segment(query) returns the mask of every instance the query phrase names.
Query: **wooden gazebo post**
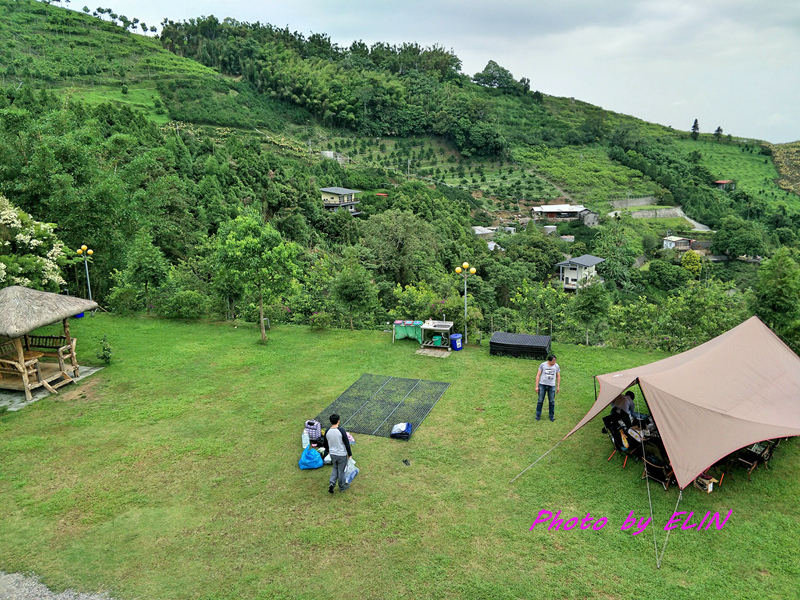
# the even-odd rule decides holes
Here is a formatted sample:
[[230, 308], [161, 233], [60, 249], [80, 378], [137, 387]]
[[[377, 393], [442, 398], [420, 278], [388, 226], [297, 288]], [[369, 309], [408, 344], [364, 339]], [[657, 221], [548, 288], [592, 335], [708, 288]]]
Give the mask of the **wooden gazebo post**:
[[22, 368], [22, 371], [21, 375], [25, 394], [27, 401], [32, 401], [32, 397], [28, 375], [26, 365], [25, 367], [24, 349], [22, 339], [18, 337], [13, 340], [18, 356], [18, 361]]
[[71, 337], [70, 334], [68, 320], [66, 317], [62, 322], [63, 324], [63, 328], [67, 344], [70, 348], [70, 361], [73, 368], [74, 377], [79, 377], [79, 368]]

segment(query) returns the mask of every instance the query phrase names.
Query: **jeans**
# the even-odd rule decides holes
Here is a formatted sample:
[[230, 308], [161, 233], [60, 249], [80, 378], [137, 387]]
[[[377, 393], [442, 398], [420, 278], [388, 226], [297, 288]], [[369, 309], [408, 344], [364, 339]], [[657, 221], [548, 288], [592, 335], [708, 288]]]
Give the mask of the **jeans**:
[[540, 418], [542, 410], [545, 394], [546, 393], [548, 394], [549, 406], [549, 414], [550, 420], [554, 420], [554, 409], [555, 405], [554, 401], [555, 393], [555, 385], [547, 385], [539, 384], [539, 393], [536, 412], [537, 421]]
[[344, 491], [349, 488], [349, 484], [345, 483], [345, 476], [344, 472], [349, 458], [346, 456], [331, 455], [332, 471], [330, 479], [330, 485], [333, 486], [338, 481], [340, 491]]

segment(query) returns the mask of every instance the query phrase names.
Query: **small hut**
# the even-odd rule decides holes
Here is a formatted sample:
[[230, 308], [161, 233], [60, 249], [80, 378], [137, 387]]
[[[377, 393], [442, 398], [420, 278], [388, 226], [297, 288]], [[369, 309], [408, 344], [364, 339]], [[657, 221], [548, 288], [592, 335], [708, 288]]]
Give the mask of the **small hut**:
[[[40, 291], [18, 286], [10, 286], [0, 290], [0, 388], [20, 391], [24, 391], [27, 402], [32, 400], [31, 390], [41, 387], [56, 393], [57, 388], [72, 382], [80, 375], [75, 351], [76, 339], [70, 336], [68, 318], [98, 308], [97, 303], [79, 298]], [[59, 321], [63, 323], [63, 335], [55, 336], [31, 335], [32, 331]]]

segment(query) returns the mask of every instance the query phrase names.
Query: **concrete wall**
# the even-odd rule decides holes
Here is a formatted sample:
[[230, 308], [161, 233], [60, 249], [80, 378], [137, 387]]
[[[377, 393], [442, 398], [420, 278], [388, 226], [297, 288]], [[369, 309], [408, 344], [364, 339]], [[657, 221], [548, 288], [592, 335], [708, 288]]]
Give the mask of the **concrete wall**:
[[660, 209], [636, 211], [630, 213], [631, 217], [636, 218], [663, 218], [682, 217], [684, 216], [680, 208], [671, 208], [667, 209]]
[[610, 201], [611, 206], [617, 209], [621, 209], [636, 206], [643, 206], [653, 204], [655, 204], [657, 200], [653, 197], [644, 197], [640, 198], [634, 198], [622, 200], [618, 200]]

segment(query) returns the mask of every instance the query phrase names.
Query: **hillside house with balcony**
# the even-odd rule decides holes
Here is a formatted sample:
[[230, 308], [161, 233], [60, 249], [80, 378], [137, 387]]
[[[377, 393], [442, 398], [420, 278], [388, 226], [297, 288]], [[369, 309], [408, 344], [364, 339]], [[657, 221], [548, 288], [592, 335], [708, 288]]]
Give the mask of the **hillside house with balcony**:
[[571, 258], [556, 264], [559, 269], [559, 278], [562, 283], [564, 290], [576, 290], [586, 285], [591, 281], [595, 279], [602, 282], [602, 278], [597, 275], [596, 266], [606, 260], [589, 254], [574, 258]]
[[355, 216], [360, 214], [356, 205], [360, 203], [360, 200], [355, 199], [355, 194], [362, 193], [358, 190], [355, 190], [339, 187], [320, 188], [323, 204], [325, 209], [334, 212], [340, 209], [347, 210], [351, 215]]
[[685, 252], [690, 250], [691, 240], [690, 239], [677, 236], [670, 236], [663, 238], [663, 249], [674, 249], [678, 252]]

